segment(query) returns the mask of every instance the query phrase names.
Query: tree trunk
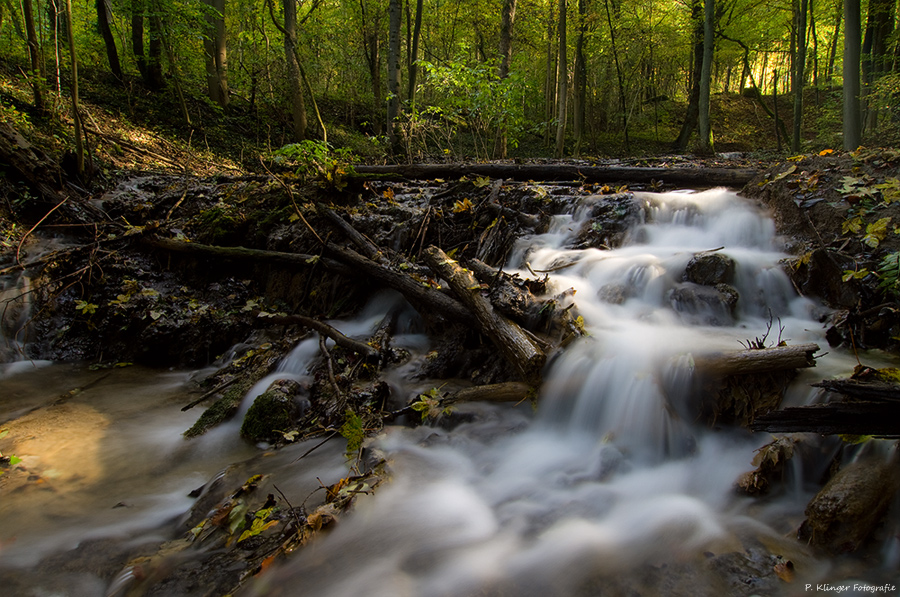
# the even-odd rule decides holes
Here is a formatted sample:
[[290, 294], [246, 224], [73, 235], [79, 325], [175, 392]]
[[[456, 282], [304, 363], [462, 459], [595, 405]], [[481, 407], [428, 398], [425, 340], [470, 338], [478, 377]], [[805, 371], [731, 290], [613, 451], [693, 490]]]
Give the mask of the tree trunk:
[[147, 71], [148, 69], [149, 86], [155, 90], [159, 90], [165, 88], [165, 79], [162, 68], [163, 38], [163, 32], [161, 31], [162, 17], [157, 11], [153, 11], [157, 13], [150, 16], [149, 23], [149, 28], [150, 36], [148, 50]]
[[[285, 57], [288, 69], [291, 109], [293, 123], [294, 141], [298, 142], [306, 139], [307, 121], [307, 113], [303, 90], [300, 68], [296, 46], [297, 13], [295, 0], [283, 0], [284, 16], [284, 39]], [[270, 13], [274, 12], [270, 3]]]
[[112, 15], [108, 0], [95, 0], [97, 18], [100, 32], [104, 41], [107, 56], [111, 71], [117, 79], [122, 80], [123, 76], [117, 50], [115, 39], [110, 24]]
[[79, 178], [85, 174], [85, 155], [83, 125], [80, 113], [79, 84], [77, 60], [74, 37], [71, 33], [73, 31], [72, 24], [72, 15], [71, 0], [66, 0], [65, 15], [66, 19], [67, 29], [70, 33], [68, 36], [72, 75], [71, 88], [71, 94], [73, 113], [74, 129], [76, 148], [77, 171]]
[[843, 0], [843, 6], [845, 26], [843, 66], [843, 148], [848, 151], [856, 150], [861, 144], [861, 129], [862, 125], [860, 110], [860, 63], [861, 23], [860, 0]]
[[808, 5], [807, 0], [800, 0], [799, 9], [795, 12], [796, 46], [796, 52], [793, 58], [794, 62], [792, 90], [793, 90], [793, 131], [791, 149], [792, 153], [799, 153], [801, 149], [801, 138], [803, 107], [803, 93], [805, 76], [807, 16]]
[[[369, 71], [370, 79], [372, 85], [374, 109], [376, 114], [381, 113], [383, 106], [380, 59], [381, 60], [379, 37], [381, 18], [381, 13], [377, 12], [371, 16], [367, 14], [365, 0], [359, 0], [362, 22], [362, 36], [363, 48]], [[384, 129], [384, 120], [379, 117], [373, 119], [373, 128], [376, 135], [381, 135]]]
[[149, 87], [149, 74], [144, 47], [144, 8], [142, 0], [132, 0], [131, 9], [132, 9], [131, 20], [131, 34], [132, 52], [142, 78]]
[[836, 15], [835, 20], [834, 31], [829, 50], [828, 61], [825, 74], [825, 78], [826, 84], [831, 85], [834, 74], [834, 68], [838, 46], [838, 42], [840, 38], [840, 27], [842, 20], [842, 15], [841, 6], [842, 0], [837, 0]]
[[388, 95], [387, 118], [388, 136], [391, 144], [395, 151], [399, 148], [398, 120], [400, 113], [400, 48], [401, 44], [400, 34], [402, 19], [402, 0], [389, 0], [389, 37], [388, 60]]
[[[888, 55], [888, 40], [893, 32], [895, 0], [870, 0], [868, 7], [866, 30], [862, 48], [862, 75], [864, 83], [863, 93], [867, 98], [872, 92], [875, 81], [885, 74]], [[871, 105], [867, 100], [865, 108], [866, 116], [865, 128], [874, 132], [877, 123], [877, 107]]]
[[35, 108], [41, 113], [45, 109], [41, 87], [42, 71], [40, 64], [40, 58], [38, 40], [35, 28], [32, 0], [23, 0], [23, 11], [27, 36], [27, 42], [31, 67], [32, 88]]
[[216, 14], [207, 14], [208, 33], [204, 38], [207, 77], [208, 97], [223, 108], [227, 108], [229, 103], [229, 89], [227, 79], [227, 57], [225, 15], [225, 0], [205, 0], [206, 4], [216, 11]]
[[568, 81], [566, 32], [567, 26], [567, 5], [566, 0], [559, 0], [558, 38], [558, 61], [557, 98], [557, 125], [555, 154], [557, 158], [562, 158], [564, 154], [567, 111], [567, 91]]
[[609, 4], [609, 0], [605, 0], [607, 19], [610, 33], [612, 49], [616, 70], [620, 102], [620, 108], [622, 116], [624, 133], [625, 147], [626, 152], [630, 151], [627, 104], [625, 92], [624, 75], [620, 63], [617, 48], [615, 30]]
[[585, 40], [585, 35], [587, 31], [587, 0], [579, 0], [578, 4], [579, 16], [579, 23], [578, 36], [576, 42], [574, 68], [574, 81], [573, 130], [575, 138], [575, 155], [580, 155], [584, 132], [587, 78], [586, 59], [584, 50]]
[[[516, 6], [516, 0], [504, 0], [502, 11], [499, 47], [500, 63], [498, 69], [498, 77], [502, 81], [508, 77], [511, 60], [512, 48], [511, 44]], [[496, 133], [494, 152], [494, 158], [503, 159], [507, 154], [507, 136], [506, 113], [504, 113]]]
[[714, 0], [704, 0], [704, 25], [703, 54], [700, 78], [700, 94], [698, 106], [698, 121], [700, 137], [700, 152], [706, 154], [714, 153], [710, 123], [710, 114], [711, 70], [714, 51], [714, 14], [715, 4]]
[[547, 20], [545, 88], [545, 116], [544, 143], [545, 147], [550, 147], [551, 131], [551, 124], [554, 116], [556, 97], [556, 78], [555, 74], [557, 69], [554, 52], [553, 36], [554, 24], [554, 3], [550, 0], [547, 4], [548, 15]]
[[409, 79], [408, 84], [408, 102], [411, 109], [415, 103], [418, 67], [416, 63], [418, 59], [418, 51], [423, 13], [423, 0], [417, 0], [414, 24], [413, 28], [409, 61], [408, 75]]
[[704, 20], [701, 16], [702, 6], [700, 0], [692, 0], [691, 5], [692, 14], [691, 20], [694, 24], [693, 33], [694, 31], [693, 58], [690, 80], [691, 81], [689, 101], [684, 121], [679, 135], [674, 144], [676, 150], [680, 152], [686, 151], [691, 136], [698, 125], [700, 93], [700, 77], [703, 61], [703, 40], [705, 33], [703, 24]]

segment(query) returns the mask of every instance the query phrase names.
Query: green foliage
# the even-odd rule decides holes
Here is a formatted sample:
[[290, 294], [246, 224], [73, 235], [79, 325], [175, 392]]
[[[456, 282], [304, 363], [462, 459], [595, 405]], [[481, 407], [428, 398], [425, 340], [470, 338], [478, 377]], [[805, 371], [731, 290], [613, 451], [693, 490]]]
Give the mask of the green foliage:
[[354, 171], [352, 163], [358, 160], [348, 148], [334, 148], [326, 142], [315, 140], [305, 140], [298, 143], [286, 145], [273, 152], [273, 159], [278, 163], [283, 163], [296, 168], [295, 173], [298, 177], [307, 180], [313, 180], [342, 191], [347, 184], [346, 177]]
[[900, 251], [887, 254], [881, 259], [877, 268], [877, 272], [880, 280], [878, 286], [879, 290], [889, 297], [895, 300], [900, 298]]
[[442, 407], [441, 400], [440, 388], [433, 388], [427, 392], [419, 395], [418, 400], [410, 404], [410, 408], [420, 413], [423, 422], [430, 419], [434, 419], [443, 414], [448, 414], [452, 411], [452, 407]]

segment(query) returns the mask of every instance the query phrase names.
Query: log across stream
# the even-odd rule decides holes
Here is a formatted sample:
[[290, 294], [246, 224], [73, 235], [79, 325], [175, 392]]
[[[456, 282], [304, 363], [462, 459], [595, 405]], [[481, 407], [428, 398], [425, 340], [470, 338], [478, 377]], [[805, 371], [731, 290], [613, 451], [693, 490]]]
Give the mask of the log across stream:
[[[642, 218], [617, 249], [574, 248], [572, 241], [590, 221], [590, 200], [573, 214], [556, 216], [548, 232], [519, 239], [503, 269], [525, 276], [547, 271], [554, 291], [575, 302], [585, 334], [546, 359], [535, 401], [499, 404], [472, 390], [447, 394], [456, 415], [446, 425], [390, 426], [367, 447], [371, 454], [385, 459], [392, 479], [373, 494], [361, 489], [355, 509], [328, 533], [242, 582], [238, 595], [382, 596], [557, 595], [718, 595], [787, 594], [809, 583], [836, 586], [842, 582], [882, 584], [897, 577], [889, 548], [873, 558], [836, 565], [793, 537], [839, 442], [809, 438], [815, 467], [785, 471], [778, 490], [763, 502], [737, 494], [735, 484], [771, 436], [698, 419], [703, 384], [696, 371], [731, 366], [730, 373], [746, 374], [774, 355], [788, 355], [794, 368], [816, 363], [786, 388], [785, 403], [800, 406], [815, 394], [808, 384], [849, 363], [848, 355], [819, 353], [825, 341], [817, 303], [797, 295], [778, 261], [783, 258], [770, 220], [731, 192], [719, 189], [698, 193], [635, 194]], [[214, 431], [215, 436], [183, 443], [174, 425], [147, 418], [144, 427], [152, 437], [134, 446], [144, 452], [156, 450], [161, 463], [144, 472], [147, 497], [169, 495], [221, 470], [224, 452], [242, 461], [241, 472], [272, 473], [275, 486], [289, 495], [316, 488], [312, 480], [325, 469], [320, 485], [331, 485], [347, 469], [338, 439], [317, 452], [313, 443], [246, 460], [248, 445], [227, 453], [229, 440], [240, 445], [234, 423]], [[103, 547], [119, 555], [136, 544], [170, 539], [182, 531], [170, 502], [136, 499], [126, 471], [102, 457], [107, 414], [88, 390], [65, 401], [85, 410], [93, 457], [122, 478], [85, 468], [97, 477], [79, 481], [105, 501], [63, 499], [103, 520], [105, 508], [119, 517], [127, 507], [135, 524], [110, 527], [118, 539]], [[87, 547], [67, 561], [76, 563], [55, 577], [35, 563], [51, 551], [21, 524], [13, 538], [0, 534], [0, 553], [26, 567], [0, 570], [0, 577], [33, 591], [79, 586], [77, 595], [107, 595], [113, 579], [91, 571]], [[117, 577], [114, 594], [202, 595], [202, 589], [185, 581], [198, 554], [153, 558]], [[39, 536], [65, 532], [64, 548], [78, 541], [77, 511], [61, 517], [53, 500], [42, 500], [40, 513], [27, 499], [3, 497], [3, 517], [25, 511], [28, 520], [51, 519], [32, 523]], [[284, 378], [301, 383], [325, 342], [307, 339], [243, 400], [242, 411], [272, 378]], [[357, 321], [328, 322], [345, 336], [364, 339], [402, 298], [382, 294]], [[396, 394], [414, 399], [442, 381], [411, 377], [408, 364], [385, 373]], [[723, 277], [711, 281], [690, 273], [697, 258], [712, 253], [734, 264]], [[544, 361], [530, 339], [504, 329], [501, 342], [521, 342], [510, 359], [541, 366]], [[415, 315], [407, 315], [410, 332], [396, 341], [417, 359], [427, 359], [431, 346], [416, 330]], [[436, 250], [428, 256], [467, 292], [480, 287]], [[735, 360], [728, 356], [756, 340], [771, 348], [784, 339], [790, 348]], [[504, 399], [529, 398], [527, 385], [515, 382], [495, 388]], [[181, 570], [180, 583], [155, 581], [173, 569]], [[896, 519], [887, 519], [884, 535], [897, 535]], [[49, 487], [59, 489], [52, 470], [44, 470]], [[205, 471], [203, 450], [218, 454]], [[522, 368], [523, 380], [535, 381], [535, 370]], [[127, 445], [121, 445], [118, 460], [130, 459]], [[192, 466], [168, 466], [173, 457]], [[0, 382], [14, 388], [15, 376]], [[116, 497], [127, 485], [132, 494]]]

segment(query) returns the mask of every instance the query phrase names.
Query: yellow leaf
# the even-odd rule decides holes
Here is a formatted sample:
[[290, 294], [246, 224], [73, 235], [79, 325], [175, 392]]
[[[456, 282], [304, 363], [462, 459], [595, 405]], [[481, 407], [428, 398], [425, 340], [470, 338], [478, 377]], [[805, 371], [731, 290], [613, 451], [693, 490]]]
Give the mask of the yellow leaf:
[[824, 156], [829, 155], [834, 153], [834, 149], [825, 149], [821, 151], [820, 151], [818, 155], [820, 156]]

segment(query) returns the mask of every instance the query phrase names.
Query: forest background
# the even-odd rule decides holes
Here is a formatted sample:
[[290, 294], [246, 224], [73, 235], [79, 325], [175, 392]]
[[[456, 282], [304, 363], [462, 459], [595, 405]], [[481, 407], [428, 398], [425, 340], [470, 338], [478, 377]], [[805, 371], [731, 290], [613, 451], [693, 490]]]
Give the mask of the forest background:
[[259, 164], [257, 157], [290, 143], [305, 142], [304, 151], [345, 150], [366, 161], [414, 161], [581, 156], [612, 156], [721, 151], [817, 151], [830, 147], [897, 144], [900, 139], [900, 53], [897, 0], [682, 0], [379, 0], [0, 0], [0, 118], [25, 131], [45, 121], [61, 124], [42, 140], [53, 149], [73, 152], [83, 173], [85, 148], [121, 152], [113, 137], [100, 135], [98, 121], [120, 123], [123, 140], [130, 125], [146, 125], [183, 147], [212, 149], [245, 167]]

